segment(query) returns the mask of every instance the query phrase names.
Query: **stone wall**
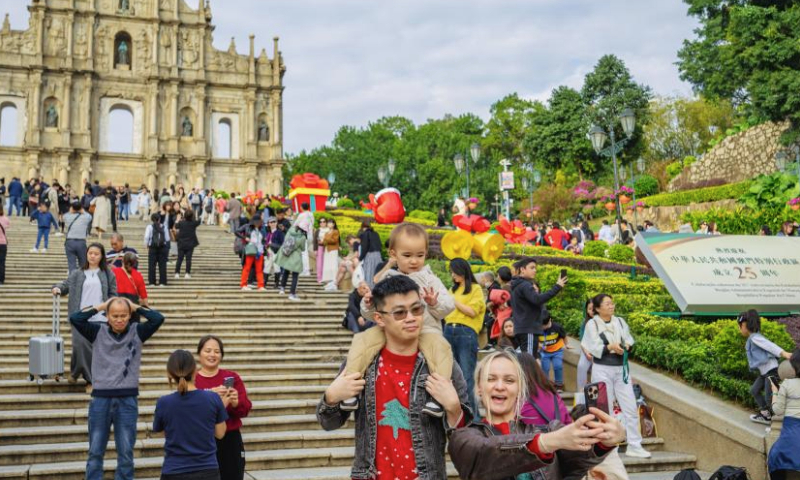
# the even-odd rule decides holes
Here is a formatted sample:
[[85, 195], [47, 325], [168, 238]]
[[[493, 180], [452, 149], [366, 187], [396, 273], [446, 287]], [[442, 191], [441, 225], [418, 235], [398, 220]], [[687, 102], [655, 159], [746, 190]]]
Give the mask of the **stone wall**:
[[723, 179], [728, 183], [734, 183], [750, 179], [760, 174], [768, 174], [777, 170], [775, 159], [775, 154], [782, 149], [779, 140], [782, 133], [788, 126], [788, 122], [780, 123], [769, 122], [754, 127], [735, 135], [725, 138], [699, 160], [693, 164], [670, 182], [669, 191], [679, 190], [682, 184], [693, 183], [714, 179]]

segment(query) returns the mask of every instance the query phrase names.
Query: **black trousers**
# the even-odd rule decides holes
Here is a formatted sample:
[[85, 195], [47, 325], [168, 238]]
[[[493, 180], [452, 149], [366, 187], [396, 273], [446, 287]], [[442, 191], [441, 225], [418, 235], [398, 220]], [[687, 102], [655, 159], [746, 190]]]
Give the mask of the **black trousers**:
[[290, 293], [293, 295], [296, 294], [297, 287], [299, 278], [299, 272], [291, 272], [285, 269], [282, 271], [281, 283], [280, 287], [285, 289], [288, 279], [290, 272], [292, 276], [292, 281]]
[[516, 342], [519, 347], [520, 351], [531, 354], [535, 358], [540, 358], [539, 345], [539, 334], [527, 334], [524, 333], [520, 334], [516, 334], [515, 337]]
[[0, 245], [0, 284], [3, 284], [5, 281], [6, 261], [7, 253], [7, 246], [7, 244]]
[[222, 480], [243, 480], [245, 469], [245, 452], [242, 438], [240, 430], [233, 430], [228, 432], [221, 440], [217, 440], [217, 460], [220, 468], [219, 472]]
[[148, 252], [148, 285], [156, 285], [156, 266], [158, 266], [159, 280], [158, 284], [167, 285], [167, 262], [169, 251], [169, 243], [166, 243], [165, 245], [159, 248], [153, 247], [149, 247]]
[[192, 257], [193, 253], [194, 247], [189, 247], [181, 248], [179, 245], [178, 250], [178, 255], [175, 268], [175, 272], [176, 274], [180, 273], [181, 268], [184, 258], [186, 259], [186, 273], [191, 274]]
[[162, 480], [221, 480], [220, 473], [218, 470], [211, 469], [209, 470], [204, 470], [200, 471], [176, 474], [162, 474], [160, 478]]

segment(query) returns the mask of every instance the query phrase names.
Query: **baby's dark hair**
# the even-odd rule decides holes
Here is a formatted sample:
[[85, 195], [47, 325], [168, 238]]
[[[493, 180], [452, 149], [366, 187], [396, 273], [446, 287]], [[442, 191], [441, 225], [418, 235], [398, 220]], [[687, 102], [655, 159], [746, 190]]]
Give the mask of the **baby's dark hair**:
[[384, 279], [376, 284], [372, 291], [373, 303], [377, 310], [383, 309], [387, 297], [395, 295], [403, 295], [412, 292], [419, 292], [419, 287], [417, 283], [406, 275], [398, 275]]
[[502, 282], [506, 283], [510, 282], [513, 276], [511, 270], [508, 266], [501, 266], [497, 271], [497, 275], [500, 279]]
[[584, 404], [576, 404], [570, 412], [570, 415], [573, 420], [574, 421], [588, 414], [589, 412], [587, 406]]
[[756, 333], [760, 332], [761, 326], [761, 322], [760, 317], [758, 313], [755, 309], [751, 309], [747, 311], [740, 314], [736, 322], [740, 325], [745, 322], [748, 331], [751, 333]]

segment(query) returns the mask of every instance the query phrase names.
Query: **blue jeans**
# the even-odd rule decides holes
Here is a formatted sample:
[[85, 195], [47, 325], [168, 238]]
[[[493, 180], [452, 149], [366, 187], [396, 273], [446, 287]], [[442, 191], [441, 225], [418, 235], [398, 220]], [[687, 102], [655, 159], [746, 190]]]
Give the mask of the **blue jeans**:
[[478, 409], [478, 405], [475, 395], [474, 374], [477, 362], [478, 340], [478, 334], [471, 328], [461, 324], [447, 324], [444, 329], [444, 335], [446, 339], [450, 343], [453, 353], [454, 359], [461, 369], [463, 373], [467, 386], [469, 402], [476, 419], [479, 418]]
[[130, 203], [120, 203], [119, 208], [119, 220], [129, 220], [130, 207]]
[[554, 372], [555, 382], [558, 386], [563, 385], [563, 348], [555, 352], [551, 353], [543, 351], [541, 353], [541, 366], [545, 374], [549, 378], [550, 376], [550, 366], [552, 365]]
[[10, 196], [8, 214], [10, 217], [14, 208], [16, 208], [17, 216], [20, 216], [22, 212], [22, 204], [21, 197], [17, 196]]
[[41, 240], [44, 239], [44, 248], [47, 249], [49, 245], [49, 239], [50, 227], [44, 228], [39, 226], [37, 234], [37, 238], [35, 248], [38, 249], [40, 245]]
[[103, 462], [112, 424], [114, 428], [114, 437], [117, 453], [117, 468], [114, 476], [115, 480], [134, 480], [134, 467], [133, 450], [136, 439], [136, 429], [138, 417], [138, 398], [133, 396], [115, 398], [93, 397], [90, 402], [88, 415], [89, 441], [89, 452], [86, 469], [86, 480], [103, 480]]

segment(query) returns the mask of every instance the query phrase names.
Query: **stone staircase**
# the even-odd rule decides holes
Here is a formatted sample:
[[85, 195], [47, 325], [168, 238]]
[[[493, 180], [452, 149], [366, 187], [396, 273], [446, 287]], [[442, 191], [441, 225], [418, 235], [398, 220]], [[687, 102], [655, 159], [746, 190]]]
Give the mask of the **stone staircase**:
[[[217, 227], [202, 227], [199, 232], [201, 246], [195, 251], [192, 280], [170, 278], [168, 287], [150, 287], [151, 306], [166, 314], [165, 326], [145, 345], [141, 376], [140, 413], [135, 453], [137, 479], [159, 478], [163, 452], [163, 438], [152, 438], [150, 431], [156, 399], [170, 392], [165, 373], [166, 358], [177, 347], [195, 351], [197, 340], [206, 333], [217, 333], [225, 341], [226, 355], [222, 367], [237, 371], [243, 378], [254, 407], [243, 426], [249, 479], [348, 479], [353, 453], [354, 432], [351, 425], [336, 432], [323, 432], [314, 420], [315, 405], [329, 382], [334, 378], [352, 335], [340, 327], [341, 315], [346, 306], [345, 294], [324, 292], [311, 277], [301, 277], [299, 292], [302, 302], [291, 302], [271, 288], [268, 292], [241, 292], [238, 285], [240, 268], [231, 246], [231, 237]], [[51, 285], [67, 277], [62, 237], [51, 237], [49, 253], [28, 253], [35, 240], [35, 227], [13, 216], [5, 286], [0, 287], [0, 405], [0, 479], [29, 480], [52, 479], [83, 479], [87, 449], [87, 409], [89, 398], [82, 385], [49, 380], [40, 385], [28, 380], [27, 342], [30, 336], [48, 333], [51, 327]], [[654, 454], [650, 460], [623, 458], [634, 479], [669, 480], [677, 470], [694, 467], [695, 456], [665, 451], [663, 440], [657, 439], [647, 445]], [[146, 254], [142, 242], [144, 223], [119, 223], [128, 245]], [[66, 301], [62, 301], [62, 333], [65, 339], [68, 368], [71, 341], [66, 316]], [[105, 478], [113, 478], [115, 452], [112, 440], [107, 456]], [[142, 272], [146, 279], [146, 261], [142, 261]], [[458, 477], [451, 465], [449, 477]]]

